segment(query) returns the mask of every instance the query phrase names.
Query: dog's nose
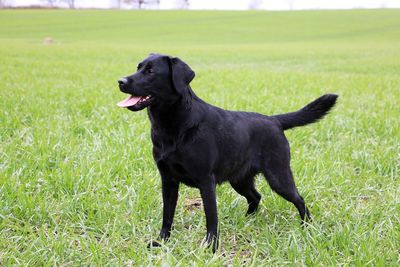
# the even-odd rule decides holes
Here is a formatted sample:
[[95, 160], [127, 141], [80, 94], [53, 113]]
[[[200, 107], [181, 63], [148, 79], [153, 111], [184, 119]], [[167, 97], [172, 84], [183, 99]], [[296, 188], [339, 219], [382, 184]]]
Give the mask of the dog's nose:
[[126, 78], [122, 78], [118, 80], [119, 85], [124, 85], [128, 83], [128, 80]]

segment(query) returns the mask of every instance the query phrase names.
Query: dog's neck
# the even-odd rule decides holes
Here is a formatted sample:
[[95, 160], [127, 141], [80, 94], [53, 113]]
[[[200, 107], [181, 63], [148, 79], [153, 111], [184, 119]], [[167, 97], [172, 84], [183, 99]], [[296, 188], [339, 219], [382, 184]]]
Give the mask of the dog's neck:
[[197, 106], [203, 101], [195, 95], [189, 85], [187, 88], [187, 93], [183, 96], [178, 97], [176, 101], [172, 103], [160, 104], [148, 107], [148, 112], [149, 118], [153, 127], [170, 132], [178, 132], [186, 129], [191, 127], [197, 120], [193, 118], [199, 116]]

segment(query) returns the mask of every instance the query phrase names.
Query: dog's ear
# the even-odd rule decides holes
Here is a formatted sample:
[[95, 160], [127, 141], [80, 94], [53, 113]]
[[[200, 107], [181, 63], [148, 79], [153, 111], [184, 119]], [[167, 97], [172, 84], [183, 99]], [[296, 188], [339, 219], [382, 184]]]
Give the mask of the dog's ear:
[[171, 79], [172, 83], [176, 90], [179, 94], [184, 95], [187, 87], [193, 79], [195, 76], [195, 72], [184, 62], [180, 59], [176, 57], [169, 57], [170, 67], [170, 71]]

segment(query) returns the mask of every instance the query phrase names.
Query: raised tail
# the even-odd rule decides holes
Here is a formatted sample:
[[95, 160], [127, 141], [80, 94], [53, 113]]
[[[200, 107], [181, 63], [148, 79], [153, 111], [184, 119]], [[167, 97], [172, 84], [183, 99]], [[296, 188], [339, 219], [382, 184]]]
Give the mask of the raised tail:
[[284, 131], [285, 130], [290, 129], [296, 127], [303, 126], [308, 124], [313, 123], [323, 118], [335, 104], [338, 97], [338, 95], [334, 94], [325, 94], [307, 105], [298, 111], [289, 113], [276, 115], [272, 116], [272, 117], [277, 119], [280, 123]]

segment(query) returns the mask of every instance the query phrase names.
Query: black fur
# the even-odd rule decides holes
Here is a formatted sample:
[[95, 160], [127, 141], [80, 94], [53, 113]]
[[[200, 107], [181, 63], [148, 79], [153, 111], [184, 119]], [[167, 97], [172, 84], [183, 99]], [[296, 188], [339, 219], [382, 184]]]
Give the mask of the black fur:
[[277, 118], [281, 125], [284, 130], [290, 129], [296, 127], [303, 126], [312, 123], [316, 122], [324, 117], [335, 104], [338, 96], [334, 94], [326, 94], [315, 100], [304, 107], [298, 111], [285, 114], [276, 115], [271, 117]]
[[[309, 212], [295, 185], [290, 167], [290, 153], [289, 144], [284, 134], [284, 130], [314, 122], [322, 118], [335, 104], [338, 95], [324, 95], [296, 112], [272, 116], [267, 116], [257, 113], [229, 111], [208, 104], [195, 95], [189, 85], [195, 75], [188, 65], [178, 58], [156, 54], [152, 54], [139, 64], [137, 72], [118, 81], [122, 92], [142, 97], [147, 100], [127, 108], [133, 111], [141, 110], [147, 107], [148, 115], [151, 122], [151, 137], [153, 145], [153, 156], [161, 175], [163, 202], [163, 221], [159, 237], [165, 240], [169, 238], [178, 196], [180, 182], [199, 189], [205, 208], [207, 230], [206, 241], [215, 252], [218, 242], [218, 224], [215, 185], [228, 180], [234, 190], [246, 198], [248, 203], [247, 215], [257, 211], [261, 196], [254, 187], [255, 174], [262, 173], [273, 190], [296, 206], [303, 221], [310, 218]], [[155, 241], [152, 245], [159, 244]]]

